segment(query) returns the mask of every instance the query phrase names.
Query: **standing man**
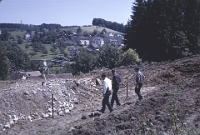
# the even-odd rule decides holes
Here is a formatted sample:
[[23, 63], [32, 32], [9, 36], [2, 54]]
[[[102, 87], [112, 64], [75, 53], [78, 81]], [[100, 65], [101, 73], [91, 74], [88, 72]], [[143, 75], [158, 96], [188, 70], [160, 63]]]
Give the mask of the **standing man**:
[[138, 99], [141, 100], [142, 100], [143, 97], [141, 96], [140, 91], [143, 84], [144, 77], [143, 73], [138, 69], [140, 68], [135, 68], [136, 76], [136, 83], [135, 92], [138, 96]]
[[111, 80], [108, 78], [107, 78], [105, 73], [104, 72], [101, 76], [101, 77], [103, 81], [103, 92], [102, 90], [103, 95], [102, 108], [101, 110], [97, 110], [99, 111], [103, 113], [104, 113], [104, 112], [106, 108], [106, 104], [108, 107], [110, 112], [114, 111], [113, 110], [109, 101], [109, 96], [111, 95], [112, 85]]
[[119, 101], [119, 99], [117, 93], [119, 89], [119, 84], [120, 86], [121, 79], [119, 75], [119, 73], [118, 75], [114, 69], [112, 71], [113, 76], [112, 83], [113, 92], [111, 102], [111, 104], [112, 108], [115, 100], [116, 102], [116, 103], [119, 107], [121, 105]]

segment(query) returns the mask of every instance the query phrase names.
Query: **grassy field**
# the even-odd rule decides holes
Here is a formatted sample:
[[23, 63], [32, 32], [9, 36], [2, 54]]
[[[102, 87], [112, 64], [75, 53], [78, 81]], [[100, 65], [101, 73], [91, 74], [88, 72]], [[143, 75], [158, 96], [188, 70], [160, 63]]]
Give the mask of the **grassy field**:
[[[53, 58], [58, 55], [62, 55], [64, 54], [60, 54], [60, 50], [58, 49], [56, 49], [56, 53], [51, 53], [50, 48], [51, 50], [51, 44], [43, 44], [44, 47], [48, 50], [48, 54], [44, 54], [41, 52], [37, 52], [37, 54], [33, 56], [29, 55], [32, 51], [33, 53], [33, 49], [32, 46], [29, 46], [29, 48], [24, 47], [27, 45], [25, 44], [31, 44], [29, 43], [24, 43], [22, 44], [18, 44], [18, 46], [28, 54], [30, 58], [44, 58], [49, 59]], [[67, 52], [67, 46], [65, 49], [65, 52]]]
[[[11, 37], [12, 35], [16, 40], [17, 36], [21, 36], [19, 37], [24, 38], [24, 36], [26, 32], [27, 31], [23, 31], [18, 30], [10, 32], [11, 33]], [[34, 31], [32, 31], [32, 35], [34, 35]]]
[[26, 32], [27, 31], [13, 31], [12, 33], [11, 31], [11, 36], [12, 36], [16, 39], [17, 36], [21, 36], [19, 37], [23, 38]]
[[[111, 33], [116, 34], [121, 33], [104, 27], [94, 26], [81, 26], [82, 31], [84, 32], [85, 31], [89, 33], [91, 33], [95, 30], [96, 30], [100, 32], [105, 28], [108, 33]], [[61, 30], [66, 30], [67, 31], [68, 30], [72, 30], [70, 31], [76, 32], [78, 28], [79, 27], [75, 26], [73, 27], [65, 28], [61, 28]]]

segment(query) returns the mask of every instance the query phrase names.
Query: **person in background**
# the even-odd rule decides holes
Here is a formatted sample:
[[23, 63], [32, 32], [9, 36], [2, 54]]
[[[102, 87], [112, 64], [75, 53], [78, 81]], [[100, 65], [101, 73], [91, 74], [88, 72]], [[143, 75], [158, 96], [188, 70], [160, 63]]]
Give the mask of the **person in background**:
[[111, 80], [108, 78], [107, 78], [105, 73], [104, 72], [101, 76], [101, 77], [103, 81], [103, 89], [102, 94], [103, 92], [102, 108], [101, 110], [97, 110], [99, 111], [103, 113], [104, 113], [104, 112], [106, 108], [106, 104], [108, 107], [110, 112], [114, 111], [113, 110], [109, 101], [109, 96], [111, 95], [112, 85]]
[[121, 105], [117, 94], [118, 92], [121, 80], [120, 75], [117, 73], [116, 72], [113, 68], [112, 72], [113, 76], [112, 83], [113, 92], [112, 95], [111, 104], [112, 108], [115, 100], [118, 107], [119, 106]]
[[145, 76], [143, 74], [139, 69], [140, 68], [135, 68], [136, 76], [136, 83], [135, 92], [138, 96], [138, 99], [141, 100], [142, 100], [143, 96], [142, 98], [140, 91], [143, 84], [144, 78]]

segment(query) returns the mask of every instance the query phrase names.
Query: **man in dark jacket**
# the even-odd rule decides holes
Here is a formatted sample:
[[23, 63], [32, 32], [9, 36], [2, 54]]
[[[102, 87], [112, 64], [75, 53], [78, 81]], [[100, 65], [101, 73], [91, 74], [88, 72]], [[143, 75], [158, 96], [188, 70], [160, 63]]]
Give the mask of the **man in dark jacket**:
[[113, 94], [112, 95], [111, 104], [112, 108], [115, 100], [116, 102], [116, 103], [119, 107], [121, 105], [119, 101], [119, 99], [117, 93], [119, 89], [119, 84], [120, 86], [121, 79], [119, 75], [120, 74], [117, 74], [115, 70], [112, 70], [113, 77], [112, 82]]
[[138, 99], [141, 100], [142, 100], [143, 96], [142, 98], [140, 91], [143, 84], [144, 78], [145, 76], [143, 74], [139, 69], [140, 68], [135, 68], [136, 76], [136, 83], [135, 92], [138, 96]]

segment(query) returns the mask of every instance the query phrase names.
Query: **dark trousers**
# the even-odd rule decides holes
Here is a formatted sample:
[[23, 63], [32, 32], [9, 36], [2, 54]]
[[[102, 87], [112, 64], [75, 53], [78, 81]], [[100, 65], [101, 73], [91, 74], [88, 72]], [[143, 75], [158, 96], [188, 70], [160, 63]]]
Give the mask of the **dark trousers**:
[[139, 100], [143, 99], [142, 98], [141, 93], [140, 95], [141, 86], [142, 88], [142, 83], [139, 83], [137, 88], [136, 86], [135, 88], [135, 92], [138, 96]]
[[112, 108], [110, 103], [109, 100], [109, 96], [111, 95], [105, 95], [102, 102], [102, 107], [101, 112], [102, 110], [103, 114], [106, 108], [106, 104], [108, 107], [110, 112], [112, 112]]
[[120, 105], [119, 99], [117, 94], [119, 89], [119, 86], [115, 88], [113, 88], [113, 92], [111, 102], [111, 106], [113, 106], [114, 102], [115, 100], [116, 102], [117, 103], [115, 104]]

